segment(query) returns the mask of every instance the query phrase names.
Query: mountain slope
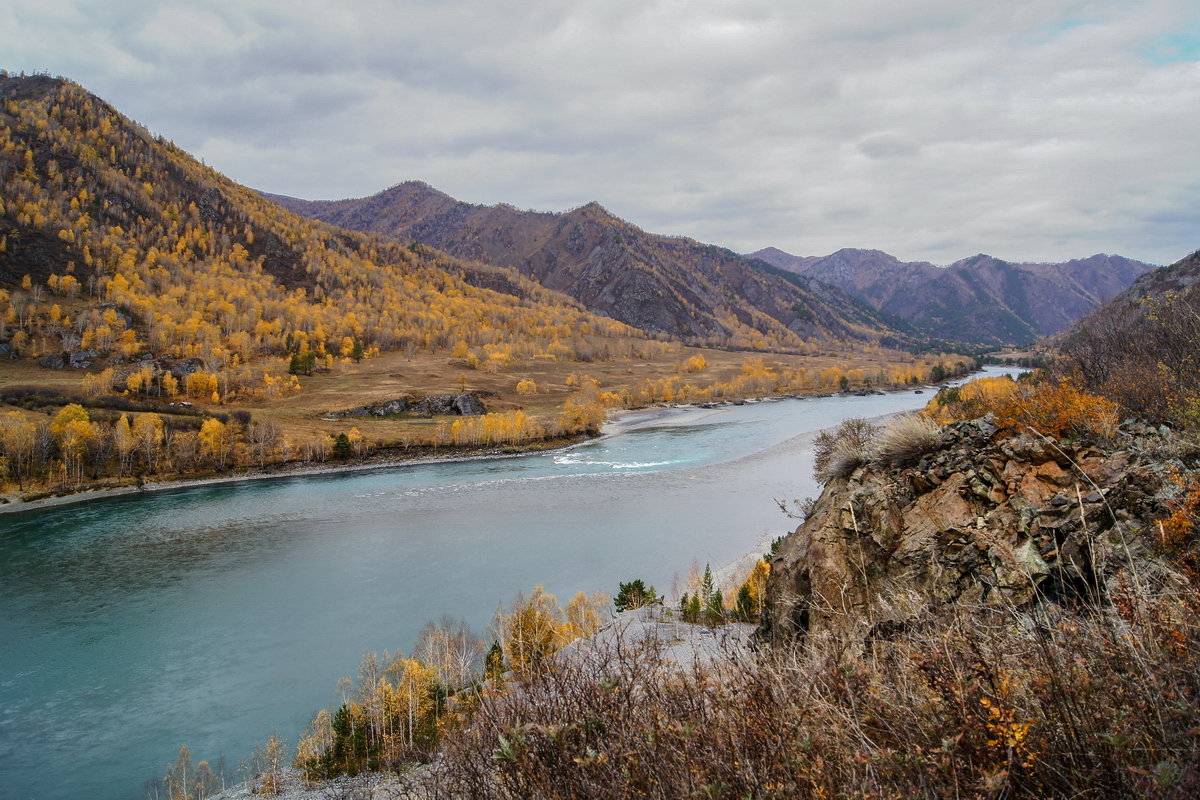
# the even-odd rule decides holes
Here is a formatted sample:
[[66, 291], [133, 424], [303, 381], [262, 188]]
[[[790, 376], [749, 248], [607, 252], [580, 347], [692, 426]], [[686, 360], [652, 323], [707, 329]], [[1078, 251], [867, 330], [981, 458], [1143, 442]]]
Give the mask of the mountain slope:
[[1119, 256], [1098, 255], [1056, 264], [1016, 264], [980, 254], [941, 268], [927, 262], [904, 262], [878, 250], [843, 249], [824, 257], [796, 257], [772, 247], [750, 255], [809, 277], [833, 284], [867, 301], [878, 311], [910, 323], [918, 329], [939, 338], [990, 345], [1027, 343], [1062, 330], [1121, 290], [1153, 266]]
[[367, 198], [336, 201], [309, 201], [266, 195], [290, 210], [339, 226], [433, 246], [455, 255], [511, 267], [549, 287], [570, 295], [587, 307], [644, 330], [712, 344], [759, 347], [795, 348], [804, 338], [874, 339], [893, 333], [873, 311], [836, 290], [803, 277], [799, 280], [766, 270], [723, 248], [700, 244], [690, 239], [649, 234], [592, 203], [565, 213], [522, 212], [508, 205], [484, 206], [463, 203], [421, 182], [406, 182]]
[[630, 336], [636, 333], [620, 323], [585, 312], [574, 300], [545, 288], [507, 268], [482, 265], [332, 227], [294, 215], [205, 166], [169, 142], [152, 135], [82, 88], [61, 78], [0, 76], [0, 284], [9, 285], [0, 294], [0, 342], [17, 355], [44, 356], [87, 350], [96, 356], [129, 359], [144, 353], [196, 358], [226, 367], [260, 356], [310, 350], [320, 357], [345, 355], [356, 342], [359, 347], [449, 349], [457, 344], [504, 349], [515, 355], [541, 353], [552, 340], [571, 342], [584, 336]]
[[1200, 424], [1200, 250], [1174, 264], [1148, 272], [1103, 306], [1089, 314], [1057, 338], [1060, 367], [1064, 373], [1078, 378], [1084, 386], [1114, 398], [1127, 410], [1149, 418], [1196, 429]]

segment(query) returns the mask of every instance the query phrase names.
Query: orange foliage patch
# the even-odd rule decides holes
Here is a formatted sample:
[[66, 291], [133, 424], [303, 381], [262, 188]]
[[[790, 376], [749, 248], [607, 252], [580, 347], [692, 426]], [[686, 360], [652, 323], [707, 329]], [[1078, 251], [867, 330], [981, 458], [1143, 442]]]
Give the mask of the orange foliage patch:
[[1107, 437], [1114, 433], [1120, 418], [1118, 405], [1113, 401], [1101, 396], [1082, 391], [1076, 387], [1069, 378], [1056, 383], [1041, 383], [997, 403], [994, 412], [999, 426], [1017, 430], [1031, 428], [1044, 435], [1058, 437], [1097, 435]]
[[1180, 496], [1173, 500], [1170, 505], [1172, 512], [1170, 516], [1160, 522], [1160, 544], [1163, 550], [1183, 568], [1188, 577], [1195, 581], [1200, 578], [1200, 554], [1197, 550], [1197, 522], [1200, 522], [1200, 475], [1192, 474], [1185, 478], [1179, 475], [1175, 476], [1175, 480], [1182, 490]]

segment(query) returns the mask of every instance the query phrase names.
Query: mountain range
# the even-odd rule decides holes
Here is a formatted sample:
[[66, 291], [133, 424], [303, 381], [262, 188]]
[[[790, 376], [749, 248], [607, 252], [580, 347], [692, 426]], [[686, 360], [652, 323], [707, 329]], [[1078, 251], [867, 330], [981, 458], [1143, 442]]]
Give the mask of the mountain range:
[[523, 211], [506, 204], [487, 206], [464, 203], [422, 182], [408, 181], [366, 198], [331, 201], [310, 201], [276, 195], [265, 195], [293, 212], [337, 226], [437, 248], [456, 257], [512, 268], [548, 287], [571, 296], [591, 310], [605, 314], [644, 331], [665, 334], [691, 342], [788, 349], [801, 339], [873, 340], [896, 332], [871, 308], [833, 286], [750, 261], [729, 250], [685, 238], [650, 234], [593, 203], [562, 213]]
[[[651, 234], [594, 203], [556, 214], [464, 203], [419, 181], [405, 182], [364, 199], [309, 201], [255, 192], [214, 172], [162, 137], [156, 137], [75, 83], [46, 76], [17, 77], [0, 75], [0, 187], [0, 284], [57, 282], [87, 287], [95, 303], [79, 308], [78, 292], [68, 292], [70, 323], [31, 315], [23, 352], [64, 352], [99, 339], [106, 349], [199, 349], [242, 357], [295, 350], [298, 338], [334, 351], [348, 338], [384, 348], [409, 346], [414, 339], [431, 348], [521, 341], [546, 327], [534, 319], [550, 317], [573, 329], [669, 338], [693, 344], [763, 351], [808, 352], [831, 345], [898, 346], [920, 343], [1023, 344], [1061, 329], [1119, 291], [1151, 266], [1117, 256], [1098, 256], [1057, 264], [1019, 264], [979, 255], [942, 268], [923, 262], [906, 263], [880, 251], [842, 250], [825, 257], [796, 257], [772, 248], [745, 256], [689, 238]], [[102, 320], [104, 303], [116, 305], [128, 320], [116, 329]], [[480, 313], [502, 322], [503, 335], [481, 329]]]
[[880, 250], [844, 249], [823, 257], [799, 257], [772, 247], [747, 255], [777, 267], [836, 286], [864, 300], [888, 318], [940, 339], [988, 345], [1029, 344], [1041, 337], [1062, 331], [1076, 320], [1104, 303], [1155, 266], [1116, 255], [1100, 254], [1059, 263], [1012, 263], [981, 253], [940, 268], [928, 262], [904, 262]]

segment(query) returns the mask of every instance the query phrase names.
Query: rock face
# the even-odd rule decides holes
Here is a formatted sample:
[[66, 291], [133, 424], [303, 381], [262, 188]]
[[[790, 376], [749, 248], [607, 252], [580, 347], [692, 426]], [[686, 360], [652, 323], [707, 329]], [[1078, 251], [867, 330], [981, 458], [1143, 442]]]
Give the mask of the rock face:
[[777, 642], [832, 635], [856, 647], [873, 638], [885, 638], [925, 612], [956, 603], [1029, 610], [1046, 604], [1085, 605], [1098, 588], [1131, 563], [1146, 564], [1155, 521], [1167, 515], [1164, 499], [1170, 492], [1170, 433], [1132, 422], [1122, 426], [1115, 446], [1104, 447], [1001, 433], [986, 419], [948, 425], [942, 432], [942, 446], [906, 469], [870, 464], [830, 483], [803, 524], [785, 539], [772, 565], [759, 641]]
[[430, 417], [436, 415], [457, 415], [466, 416], [487, 414], [487, 409], [478, 393], [462, 393], [460, 394], [433, 394], [418, 398], [408, 396], [336, 412], [330, 412], [327, 416], [338, 418], [372, 416], [380, 417], [409, 412], [419, 416]]

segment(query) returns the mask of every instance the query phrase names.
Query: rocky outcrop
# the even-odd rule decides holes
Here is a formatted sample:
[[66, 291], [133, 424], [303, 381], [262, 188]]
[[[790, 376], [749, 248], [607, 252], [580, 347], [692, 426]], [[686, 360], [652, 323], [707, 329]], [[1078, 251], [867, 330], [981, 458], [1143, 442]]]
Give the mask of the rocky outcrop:
[[953, 424], [942, 430], [942, 446], [905, 469], [871, 463], [829, 483], [804, 523], [784, 540], [773, 563], [758, 640], [777, 642], [832, 635], [854, 647], [903, 629], [913, 621], [954, 603], [1028, 610], [1048, 605], [1086, 605], [1119, 573], [1131, 565], [1149, 571], [1154, 521], [1167, 515], [1164, 499], [1172, 489], [1171, 433], [1136, 423], [1125, 424], [1112, 447], [1072, 443], [1001, 432], [985, 419]]
[[466, 416], [487, 414], [487, 410], [480, 395], [485, 393], [462, 393], [458, 394], [434, 394], [421, 397], [406, 396], [346, 410], [328, 413], [327, 416], [335, 418], [372, 416], [379, 417], [408, 413], [423, 417], [430, 417], [436, 415], [455, 415]]

